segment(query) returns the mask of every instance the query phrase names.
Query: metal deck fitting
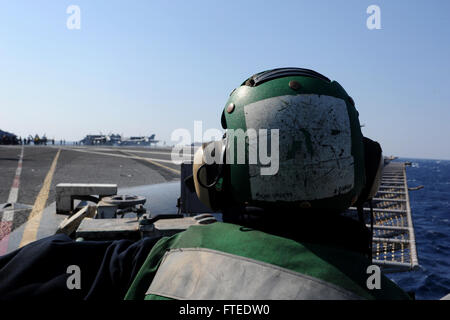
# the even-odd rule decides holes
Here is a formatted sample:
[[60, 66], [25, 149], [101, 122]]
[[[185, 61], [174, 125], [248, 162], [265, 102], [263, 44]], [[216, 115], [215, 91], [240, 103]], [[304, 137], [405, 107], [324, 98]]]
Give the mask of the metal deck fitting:
[[85, 196], [98, 195], [100, 199], [105, 196], [117, 195], [117, 184], [103, 184], [81, 183], [60, 183], [56, 185], [56, 212], [59, 214], [70, 214], [73, 209], [73, 201], [76, 197]]
[[[373, 221], [373, 234], [372, 245], [373, 263], [382, 267], [384, 272], [398, 272], [414, 270], [419, 267], [416, 246], [414, 230], [411, 213], [406, 175], [405, 163], [399, 162], [391, 162], [385, 166], [379, 191], [372, 200], [374, 220]], [[370, 208], [366, 204], [364, 211], [366, 217], [367, 227], [370, 228], [369, 216], [370, 212]], [[357, 209], [355, 207], [351, 207], [348, 212], [355, 214]]]

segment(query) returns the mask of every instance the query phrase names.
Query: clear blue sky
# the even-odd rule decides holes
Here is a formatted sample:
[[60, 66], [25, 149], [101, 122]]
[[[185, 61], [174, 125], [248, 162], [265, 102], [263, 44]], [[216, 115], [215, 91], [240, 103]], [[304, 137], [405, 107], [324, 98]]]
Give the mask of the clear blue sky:
[[[339, 82], [356, 101], [364, 134], [381, 143], [385, 154], [412, 157], [450, 159], [450, 1], [194, 1], [106, 1], [96, 0], [44, 1], [0, 0], [0, 128], [23, 136], [38, 133], [55, 139], [78, 140], [88, 133], [115, 132], [131, 135], [157, 134], [157, 138], [169, 142], [171, 132], [178, 127], [193, 130], [193, 120], [204, 120], [204, 129], [220, 126], [220, 114], [231, 90], [252, 74], [270, 68], [288, 66], [311, 68]], [[367, 6], [377, 4], [381, 10], [381, 30], [369, 30], [366, 26]], [[67, 7], [73, 4], [81, 8], [81, 30], [66, 29]]]

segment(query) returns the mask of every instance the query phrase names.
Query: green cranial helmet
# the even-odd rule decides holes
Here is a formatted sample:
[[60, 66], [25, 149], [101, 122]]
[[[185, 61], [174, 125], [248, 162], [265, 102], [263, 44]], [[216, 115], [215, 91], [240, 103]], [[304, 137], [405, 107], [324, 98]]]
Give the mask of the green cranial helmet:
[[[355, 202], [365, 184], [363, 139], [357, 112], [352, 99], [339, 84], [314, 71], [300, 68], [281, 68], [258, 73], [249, 78], [231, 93], [222, 114], [222, 126], [226, 130], [224, 163], [226, 167], [224, 179], [227, 189], [225, 202], [260, 207], [293, 208], [330, 211], [343, 211]], [[221, 206], [208, 203], [213, 207]], [[214, 194], [215, 199], [221, 199]]]

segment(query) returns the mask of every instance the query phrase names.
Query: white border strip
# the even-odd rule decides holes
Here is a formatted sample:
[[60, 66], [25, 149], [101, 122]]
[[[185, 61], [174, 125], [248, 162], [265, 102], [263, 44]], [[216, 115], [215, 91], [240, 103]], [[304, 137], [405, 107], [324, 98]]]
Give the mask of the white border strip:
[[24, 148], [22, 145], [20, 157], [18, 162], [18, 166], [16, 170], [15, 175], [11, 189], [9, 195], [7, 202], [13, 204], [11, 203], [16, 203], [18, 199], [18, 194], [20, 182], [20, 178], [22, 170], [22, 165], [24, 152]]

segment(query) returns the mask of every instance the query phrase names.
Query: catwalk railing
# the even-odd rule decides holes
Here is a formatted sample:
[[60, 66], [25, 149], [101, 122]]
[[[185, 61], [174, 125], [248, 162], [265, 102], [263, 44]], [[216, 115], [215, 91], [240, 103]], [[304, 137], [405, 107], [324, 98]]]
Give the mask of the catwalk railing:
[[[398, 272], [414, 270], [419, 266], [418, 261], [414, 230], [409, 199], [405, 163], [399, 162], [389, 162], [384, 169], [381, 184], [378, 192], [372, 201], [373, 207], [373, 228], [372, 251], [373, 263], [382, 267], [384, 272]], [[367, 227], [370, 228], [370, 208], [367, 203], [363, 209]], [[357, 207], [351, 207], [348, 212], [349, 214], [356, 215]]]

